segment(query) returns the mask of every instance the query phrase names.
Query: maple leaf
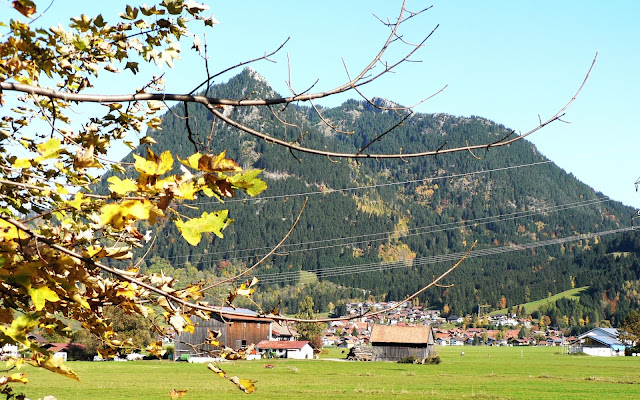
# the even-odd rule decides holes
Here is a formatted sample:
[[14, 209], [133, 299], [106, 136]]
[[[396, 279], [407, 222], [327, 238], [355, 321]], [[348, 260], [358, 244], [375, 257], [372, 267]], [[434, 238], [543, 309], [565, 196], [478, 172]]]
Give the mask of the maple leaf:
[[130, 179], [121, 180], [118, 176], [112, 176], [107, 179], [107, 181], [109, 184], [109, 189], [113, 192], [122, 195], [124, 195], [129, 192], [135, 192], [138, 188], [137, 183]]
[[119, 230], [123, 228], [129, 220], [149, 220], [151, 224], [154, 224], [159, 216], [163, 216], [165, 214], [148, 200], [128, 200], [121, 203], [113, 203], [104, 205], [100, 210], [101, 212], [100, 218], [103, 225], [110, 225], [115, 229]]
[[227, 218], [228, 214], [228, 210], [220, 210], [220, 211], [209, 213], [204, 211], [200, 218], [193, 218], [184, 223], [182, 220], [176, 220], [175, 223], [178, 229], [187, 242], [194, 246], [196, 246], [200, 242], [202, 234], [206, 232], [210, 232], [221, 238], [223, 237], [221, 231], [229, 225], [232, 221]]
[[52, 302], [58, 302], [61, 300], [56, 292], [55, 292], [46, 286], [41, 286], [37, 288], [31, 288], [28, 292], [34, 304], [36, 311], [39, 311], [43, 309], [47, 301]]

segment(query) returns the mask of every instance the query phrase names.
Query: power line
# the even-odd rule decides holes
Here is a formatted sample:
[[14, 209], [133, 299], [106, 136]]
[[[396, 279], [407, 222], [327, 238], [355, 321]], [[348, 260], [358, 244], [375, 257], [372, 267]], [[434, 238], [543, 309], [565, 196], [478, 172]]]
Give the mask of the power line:
[[[611, 200], [607, 197], [603, 197], [570, 203], [531, 210], [491, 216], [436, 225], [436, 224], [408, 229], [408, 233], [396, 233], [392, 231], [346, 237], [333, 238], [296, 243], [286, 244], [281, 247], [281, 252], [293, 253], [307, 251], [319, 250], [337, 247], [353, 247], [362, 244], [389, 240], [389, 235], [394, 234], [399, 238], [409, 237], [458, 229], [462, 227], [484, 225], [495, 222], [500, 222], [533, 216], [542, 214], [567, 210], [575, 208], [596, 205]], [[245, 259], [256, 257], [255, 251], [271, 250], [271, 247], [266, 246], [258, 248], [233, 250], [235, 254], [250, 252], [254, 254], [234, 257], [238, 259]], [[213, 256], [226, 253], [228, 251], [218, 251], [220, 252], [192, 254], [187, 256], [177, 256], [173, 259], [186, 257]], [[214, 259], [201, 259], [198, 261], [212, 263], [223, 260], [222, 258]], [[330, 243], [322, 246], [295, 248], [307, 245], [321, 244]], [[173, 265], [178, 266], [186, 265], [186, 262]], [[347, 241], [357, 239], [366, 239], [367, 240]]]
[[[439, 180], [448, 179], [467, 176], [508, 170], [552, 163], [552, 160], [543, 161], [493, 169], [482, 170], [456, 174], [396, 182], [368, 185], [339, 189], [331, 189], [321, 190], [299, 193], [269, 196], [252, 197], [239, 199], [233, 199], [225, 200], [225, 204], [232, 203], [253, 201], [253, 202], [287, 198], [325, 194], [344, 193], [359, 190], [391, 186], [404, 185], [414, 183], [429, 182]], [[222, 204], [218, 201], [212, 200], [213, 201], [194, 202], [181, 204], [178, 206], [186, 207], [210, 204]]]
[[[458, 252], [447, 254], [417, 258], [412, 260], [402, 260], [391, 263], [371, 263], [324, 268], [304, 271], [314, 273], [316, 277], [325, 278], [337, 276], [366, 273], [370, 272], [412, 267], [432, 264], [444, 262], [451, 262], [459, 260], [466, 252]], [[622, 228], [602, 231], [594, 233], [576, 235], [563, 238], [557, 238], [544, 241], [534, 242], [496, 247], [472, 251], [467, 258], [481, 257], [512, 252], [519, 251], [591, 238], [598, 236], [602, 236], [621, 233], [640, 229], [640, 227], [626, 227]], [[304, 278], [301, 276], [300, 271], [293, 271], [258, 275], [259, 283], [266, 284], [293, 282], [300, 282], [304, 283]]]

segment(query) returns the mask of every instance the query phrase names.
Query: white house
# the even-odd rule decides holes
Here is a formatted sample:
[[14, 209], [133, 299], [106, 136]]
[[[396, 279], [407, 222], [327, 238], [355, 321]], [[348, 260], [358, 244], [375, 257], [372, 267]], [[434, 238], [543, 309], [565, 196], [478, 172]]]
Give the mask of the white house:
[[460, 337], [454, 337], [450, 339], [449, 344], [452, 346], [463, 346], [465, 341], [464, 338]]
[[577, 353], [581, 352], [589, 355], [598, 356], [624, 356], [625, 345], [618, 339], [619, 331], [614, 328], [595, 328], [581, 335], [574, 341], [570, 344], [569, 353]]
[[295, 359], [313, 359], [313, 350], [308, 341], [271, 341], [263, 340], [254, 347], [261, 353], [264, 358], [271, 354], [277, 357]]
[[0, 349], [0, 359], [3, 359], [1, 360], [7, 359], [11, 357], [15, 357], [15, 358], [19, 357], [18, 349], [17, 345], [7, 343], [3, 345]]

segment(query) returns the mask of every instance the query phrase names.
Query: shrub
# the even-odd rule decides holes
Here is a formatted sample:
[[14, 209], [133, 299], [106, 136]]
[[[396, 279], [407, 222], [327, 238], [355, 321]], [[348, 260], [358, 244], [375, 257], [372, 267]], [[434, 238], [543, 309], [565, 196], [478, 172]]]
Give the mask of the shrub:
[[397, 362], [400, 363], [406, 363], [410, 364], [412, 363], [416, 363], [418, 359], [414, 356], [407, 356], [402, 358]]
[[440, 355], [433, 355], [429, 356], [423, 360], [423, 364], [433, 364], [437, 365], [441, 363], [441, 358], [438, 356]]

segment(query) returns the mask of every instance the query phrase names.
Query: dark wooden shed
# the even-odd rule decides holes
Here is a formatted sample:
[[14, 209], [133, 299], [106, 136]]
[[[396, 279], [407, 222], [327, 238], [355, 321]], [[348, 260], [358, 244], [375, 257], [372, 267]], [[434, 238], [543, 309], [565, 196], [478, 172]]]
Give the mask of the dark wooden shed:
[[208, 356], [210, 351], [218, 349], [212, 346], [204, 345], [210, 330], [220, 331], [221, 335], [218, 339], [223, 346], [237, 350], [252, 344], [256, 344], [263, 340], [270, 340], [273, 320], [259, 317], [254, 311], [243, 309], [233, 309], [234, 313], [241, 312], [242, 316], [223, 314], [213, 314], [209, 320], [203, 320], [196, 316], [190, 317], [195, 326], [193, 334], [185, 332], [177, 335], [174, 345], [174, 359], [179, 360], [183, 355], [198, 356]]
[[370, 339], [370, 343], [373, 348], [373, 361], [397, 361], [405, 357], [414, 356], [420, 360], [429, 356], [435, 354], [435, 342], [433, 330], [430, 326], [396, 326], [374, 325]]

